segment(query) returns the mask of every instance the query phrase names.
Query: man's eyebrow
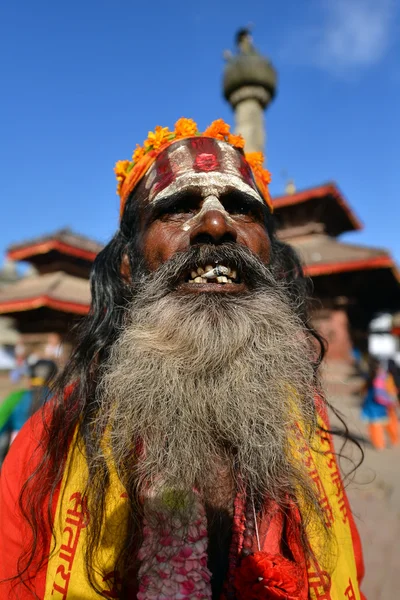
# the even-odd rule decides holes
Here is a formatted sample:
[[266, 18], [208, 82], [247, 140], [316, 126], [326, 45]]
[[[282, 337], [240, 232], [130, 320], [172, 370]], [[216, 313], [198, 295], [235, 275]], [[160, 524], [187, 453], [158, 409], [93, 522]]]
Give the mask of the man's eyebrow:
[[148, 204], [147, 209], [151, 214], [158, 214], [163, 212], [171, 208], [175, 204], [187, 199], [191, 196], [198, 196], [200, 201], [201, 197], [200, 189], [197, 185], [196, 187], [192, 187], [183, 189], [173, 193], [171, 195], [163, 197], [157, 200], [157, 198]]
[[243, 201], [249, 206], [253, 206], [256, 208], [260, 208], [260, 204], [264, 204], [262, 197], [256, 199], [252, 194], [239, 190], [233, 187], [232, 188], [228, 188], [218, 196], [222, 204], [230, 198], [234, 201]]

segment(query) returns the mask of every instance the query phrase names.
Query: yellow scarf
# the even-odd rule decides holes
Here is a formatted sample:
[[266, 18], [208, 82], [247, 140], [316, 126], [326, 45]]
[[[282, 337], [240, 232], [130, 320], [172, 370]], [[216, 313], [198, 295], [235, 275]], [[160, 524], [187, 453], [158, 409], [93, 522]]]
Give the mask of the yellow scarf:
[[[324, 544], [325, 540], [311, 518], [306, 530], [316, 561], [308, 566], [309, 600], [361, 600], [357, 575], [357, 570], [351, 530], [352, 517], [336, 462], [330, 437], [318, 431], [311, 449], [303, 440], [296, 444], [294, 460], [303, 460], [309, 475], [314, 483], [320, 505], [333, 538], [336, 542], [337, 556], [333, 557], [334, 569], [328, 574], [319, 568], [317, 563], [326, 561]], [[67, 461], [53, 524], [56, 537], [56, 548], [49, 560], [46, 577], [45, 600], [93, 600], [98, 597], [89, 584], [85, 568], [83, 551], [87, 528], [90, 521], [82, 494], [87, 480], [87, 466], [85, 457], [74, 439]], [[125, 491], [114, 471], [110, 473], [110, 483], [105, 504], [106, 510], [101, 547], [102, 573], [94, 573], [94, 579], [106, 598], [119, 598], [121, 575], [115, 571], [116, 560], [125, 537], [128, 508]]]

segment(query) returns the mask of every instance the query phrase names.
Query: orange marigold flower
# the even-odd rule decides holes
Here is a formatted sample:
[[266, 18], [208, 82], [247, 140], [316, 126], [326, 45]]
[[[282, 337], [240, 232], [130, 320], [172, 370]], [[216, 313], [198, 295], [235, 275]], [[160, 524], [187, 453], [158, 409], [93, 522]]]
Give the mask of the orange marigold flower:
[[262, 152], [249, 152], [251, 153], [246, 153], [245, 156], [246, 160], [251, 167], [256, 169], [258, 168], [262, 168], [262, 166], [264, 162], [264, 156]]
[[177, 138], [187, 137], [195, 135], [197, 132], [197, 125], [193, 119], [189, 119], [181, 117], [175, 124], [175, 131]]
[[167, 141], [167, 139], [170, 134], [171, 133], [167, 127], [156, 126], [155, 131], [148, 133], [148, 137], [144, 144], [145, 149], [151, 147], [155, 150], [159, 149], [162, 144]]
[[272, 177], [271, 178], [271, 173], [266, 169], [262, 169], [262, 175], [261, 175], [264, 182], [264, 183], [268, 185], [271, 181]]
[[228, 143], [235, 147], [235, 148], [239, 148], [243, 149], [245, 144], [244, 138], [240, 135], [228, 134]]
[[212, 137], [216, 139], [225, 140], [225, 137], [229, 135], [230, 126], [222, 120], [224, 119], [219, 119], [212, 122], [208, 128], [204, 132], [204, 136]]
[[135, 164], [143, 157], [144, 153], [144, 148], [140, 146], [137, 144], [132, 156], [133, 163], [135, 163]]

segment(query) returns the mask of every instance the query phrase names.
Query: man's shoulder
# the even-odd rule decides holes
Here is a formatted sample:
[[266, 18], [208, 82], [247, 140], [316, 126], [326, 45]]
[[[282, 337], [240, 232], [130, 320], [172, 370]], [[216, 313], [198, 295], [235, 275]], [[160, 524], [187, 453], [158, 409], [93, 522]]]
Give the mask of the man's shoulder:
[[[51, 402], [35, 413], [24, 425], [12, 443], [1, 469], [0, 478], [0, 546], [5, 549], [0, 559], [0, 598], [10, 597], [11, 591], [15, 582], [5, 581], [10, 577], [14, 577], [18, 570], [18, 562], [21, 555], [26, 549], [32, 534], [30, 527], [21, 510], [21, 494], [25, 484], [35, 471], [43, 457], [46, 440], [46, 423], [50, 420], [53, 407]], [[35, 584], [38, 589], [43, 586], [43, 574], [39, 573]], [[33, 596], [28, 590], [25, 595], [23, 591], [17, 596], [23, 598]], [[35, 501], [29, 493], [28, 502]]]
[[5, 484], [11, 485], [19, 487], [20, 482], [25, 479], [38, 463], [43, 454], [42, 447], [46, 424], [50, 418], [51, 408], [50, 404], [38, 411], [26, 421], [11, 445], [3, 464], [1, 471], [1, 488]]
[[[5, 480], [19, 490], [22, 484], [36, 468], [43, 456], [46, 445], [46, 429], [50, 424], [53, 414], [58, 402], [56, 396], [53, 396], [32, 416], [26, 421], [13, 442], [5, 459], [1, 470], [0, 485], [0, 494], [5, 490], [3, 488]], [[65, 403], [69, 399], [73, 386], [69, 386], [65, 388], [63, 396]]]

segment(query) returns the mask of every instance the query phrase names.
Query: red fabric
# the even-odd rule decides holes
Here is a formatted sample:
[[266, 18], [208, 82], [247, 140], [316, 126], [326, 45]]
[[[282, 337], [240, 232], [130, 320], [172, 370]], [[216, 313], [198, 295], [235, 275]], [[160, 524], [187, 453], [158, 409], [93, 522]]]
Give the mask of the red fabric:
[[[25, 542], [31, 539], [30, 528], [20, 513], [18, 499], [23, 485], [27, 478], [36, 467], [42, 455], [37, 443], [43, 433], [43, 411], [38, 411], [23, 427], [12, 444], [2, 467], [0, 479], [0, 599], [7, 599], [30, 600], [35, 597], [43, 598], [45, 590], [46, 564], [36, 576], [33, 586], [37, 596], [19, 581], [13, 582], [2, 580], [15, 576], [17, 572], [17, 562], [25, 547]], [[50, 527], [48, 533], [49, 545], [51, 538]], [[56, 505], [57, 498], [54, 498], [53, 511]]]
[[241, 564], [237, 571], [235, 579], [235, 587], [237, 591], [239, 600], [307, 600], [308, 596], [308, 589], [306, 581], [306, 573], [301, 567], [294, 562], [285, 558], [279, 554], [274, 555], [264, 552], [257, 552], [243, 559]]

